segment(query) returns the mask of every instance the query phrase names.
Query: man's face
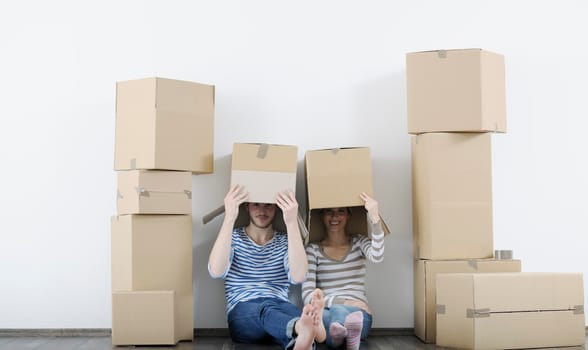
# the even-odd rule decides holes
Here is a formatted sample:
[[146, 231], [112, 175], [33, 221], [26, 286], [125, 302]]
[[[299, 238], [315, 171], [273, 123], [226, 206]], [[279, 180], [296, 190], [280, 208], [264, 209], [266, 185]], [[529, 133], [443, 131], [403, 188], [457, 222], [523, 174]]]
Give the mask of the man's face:
[[270, 226], [274, 218], [276, 212], [276, 208], [275, 204], [265, 203], [248, 203], [247, 207], [249, 215], [251, 219], [251, 223], [256, 226], [260, 228], [266, 228]]

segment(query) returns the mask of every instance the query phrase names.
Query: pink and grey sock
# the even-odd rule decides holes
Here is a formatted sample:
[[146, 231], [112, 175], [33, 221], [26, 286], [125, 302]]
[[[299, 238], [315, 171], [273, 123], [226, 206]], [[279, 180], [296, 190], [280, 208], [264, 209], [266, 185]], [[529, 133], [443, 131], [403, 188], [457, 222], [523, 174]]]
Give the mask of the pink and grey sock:
[[363, 315], [362, 311], [356, 311], [346, 316], [344, 324], [344, 328], [347, 330], [346, 345], [346, 350], [358, 350], [360, 345], [362, 328], [363, 326]]
[[331, 339], [331, 342], [334, 347], [339, 347], [343, 342], [347, 336], [347, 329], [342, 325], [338, 322], [334, 322], [330, 324], [329, 329], [329, 335]]

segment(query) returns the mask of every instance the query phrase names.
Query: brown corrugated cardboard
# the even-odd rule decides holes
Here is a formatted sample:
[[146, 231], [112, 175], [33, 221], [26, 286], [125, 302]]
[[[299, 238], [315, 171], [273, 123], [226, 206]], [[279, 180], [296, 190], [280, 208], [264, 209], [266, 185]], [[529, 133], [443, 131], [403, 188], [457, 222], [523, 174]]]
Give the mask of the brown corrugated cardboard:
[[585, 342], [585, 325], [583, 280], [581, 273], [528, 273], [449, 274], [437, 274], [437, 346], [469, 349], [498, 349], [582, 346]]
[[407, 75], [407, 97], [408, 129], [409, 133], [444, 132], [478, 132], [489, 131], [506, 132], [505, 64], [503, 55], [479, 49], [462, 49], [460, 50], [443, 50], [408, 53], [406, 57]]
[[121, 82], [117, 82], [116, 113], [115, 170], [143, 169], [182, 170], [197, 173], [213, 173], [214, 86], [184, 81], [159, 78], [148, 78]]
[[416, 259], [458, 259], [491, 258], [493, 254], [492, 189], [491, 150], [491, 133], [428, 133], [412, 136], [413, 229]]
[[178, 315], [179, 329], [178, 338], [182, 340], [189, 340], [193, 338], [193, 295], [192, 272], [192, 221], [190, 215], [124, 215], [113, 217], [111, 221], [111, 252], [112, 274], [112, 291], [174, 290], [176, 302], [179, 307]]
[[[279, 192], [286, 190], [292, 190], [295, 194], [296, 184], [297, 158], [297, 147], [289, 145], [275, 145], [256, 143], [235, 143], [233, 147], [231, 177], [231, 186], [237, 184], [242, 185], [249, 194], [249, 202], [266, 203], [276, 203], [276, 197]], [[244, 203], [239, 210], [239, 215], [235, 223], [235, 227], [248, 226], [250, 219]], [[278, 207], [273, 224], [275, 229], [282, 232], [286, 232], [286, 228], [281, 211]]]
[[[368, 234], [367, 218], [363, 200], [360, 197], [360, 193], [364, 192], [373, 197], [371, 157], [369, 147], [357, 147], [355, 148], [339, 148], [307, 151], [305, 155], [305, 166], [307, 190], [307, 201], [308, 215], [307, 220], [310, 242], [319, 241], [324, 235], [324, 227], [320, 218], [320, 209], [338, 207], [351, 207], [353, 213], [348, 220], [346, 229], [349, 233]], [[390, 232], [384, 221], [381, 219], [385, 234]]]
[[192, 210], [192, 172], [144, 170], [117, 171], [118, 182], [117, 199], [117, 215], [132, 214], [191, 214]]
[[176, 328], [178, 325], [176, 320], [177, 314], [175, 310], [176, 306], [174, 302], [174, 291], [121, 291], [112, 293], [112, 345], [174, 345], [179, 341]]
[[233, 147], [231, 174], [231, 186], [237, 184], [242, 185], [249, 194], [249, 201], [260, 203], [275, 203], [277, 194], [282, 191], [290, 189], [295, 193], [296, 185], [297, 155], [297, 146], [242, 143], [235, 143]]
[[436, 279], [437, 274], [444, 273], [476, 273], [499, 272], [521, 272], [521, 260], [473, 259], [471, 260], [416, 260], [414, 271], [414, 326], [415, 334], [423, 341], [429, 343], [435, 343], [436, 324], [435, 301]]

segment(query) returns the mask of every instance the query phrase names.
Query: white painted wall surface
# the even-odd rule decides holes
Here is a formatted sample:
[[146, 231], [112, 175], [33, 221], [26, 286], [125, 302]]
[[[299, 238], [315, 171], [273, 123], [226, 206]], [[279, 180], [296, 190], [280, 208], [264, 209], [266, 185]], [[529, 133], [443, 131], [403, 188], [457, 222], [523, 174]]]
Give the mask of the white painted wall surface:
[[1, 170], [0, 233], [0, 328], [110, 328], [111, 321], [109, 217], [115, 213], [116, 178], [113, 170], [115, 81], [156, 76], [216, 84], [215, 174], [193, 176], [195, 328], [226, 327], [222, 282], [209, 278], [206, 268], [208, 253], [221, 222], [221, 217], [202, 227], [200, 217], [220, 205], [229, 183], [230, 157], [233, 142], [261, 142], [297, 145], [299, 149], [298, 197], [304, 214], [303, 157], [306, 150], [346, 146], [370, 146], [373, 158], [374, 186], [384, 216], [394, 233], [386, 238], [385, 262], [369, 266], [368, 294], [376, 314], [374, 327], [413, 327], [413, 292], [409, 139], [406, 129], [405, 53], [419, 50], [479, 47], [506, 55], [508, 134], [493, 135], [494, 237], [496, 249], [512, 249], [526, 271], [588, 272], [586, 249], [588, 245], [588, 167], [585, 153], [588, 148], [587, 66], [588, 3], [581, 1], [305, 1], [85, 1], [4, 1], [0, 6], [0, 154]]

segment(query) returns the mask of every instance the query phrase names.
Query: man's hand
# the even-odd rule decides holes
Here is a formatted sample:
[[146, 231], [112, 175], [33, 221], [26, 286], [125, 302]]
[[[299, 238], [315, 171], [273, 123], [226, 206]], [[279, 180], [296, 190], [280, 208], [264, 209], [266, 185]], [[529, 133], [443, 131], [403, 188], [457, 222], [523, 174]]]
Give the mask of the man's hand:
[[224, 199], [225, 213], [225, 218], [229, 219], [233, 221], [237, 219], [238, 214], [240, 205], [248, 200], [248, 192], [244, 191], [244, 187], [240, 185], [234, 185], [227, 194]]
[[286, 224], [291, 223], [297, 223], [298, 211], [298, 204], [295, 197], [294, 192], [290, 191], [279, 192], [276, 199], [277, 206], [281, 209], [283, 213], [284, 221]]

